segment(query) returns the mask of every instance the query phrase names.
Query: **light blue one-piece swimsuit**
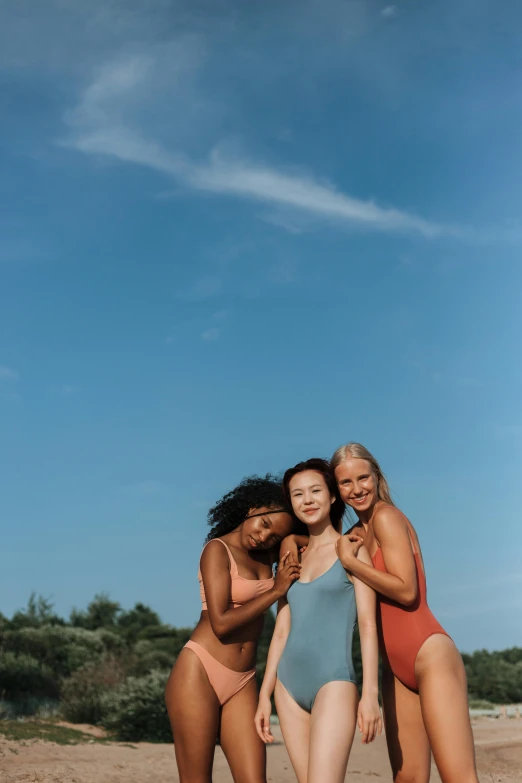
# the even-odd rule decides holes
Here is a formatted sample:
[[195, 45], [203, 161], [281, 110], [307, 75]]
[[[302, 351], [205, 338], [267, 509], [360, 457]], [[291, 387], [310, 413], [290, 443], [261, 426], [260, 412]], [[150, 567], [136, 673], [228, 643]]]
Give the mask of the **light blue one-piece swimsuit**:
[[306, 711], [311, 712], [317, 693], [324, 684], [334, 681], [356, 682], [352, 658], [352, 641], [356, 618], [355, 590], [340, 561], [336, 560], [328, 570], [310, 582], [295, 581], [287, 595], [291, 616], [291, 629], [278, 668], [277, 676], [285, 688], [299, 705]]

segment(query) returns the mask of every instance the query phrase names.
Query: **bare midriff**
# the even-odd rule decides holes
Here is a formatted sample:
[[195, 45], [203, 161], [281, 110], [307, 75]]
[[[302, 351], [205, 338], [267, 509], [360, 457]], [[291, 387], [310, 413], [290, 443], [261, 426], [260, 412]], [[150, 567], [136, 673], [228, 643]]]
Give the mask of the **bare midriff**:
[[238, 672], [245, 672], [255, 667], [256, 661], [257, 645], [264, 626], [264, 616], [260, 615], [250, 622], [233, 632], [223, 639], [218, 638], [212, 629], [208, 611], [203, 610], [198, 623], [191, 636], [191, 640], [201, 645], [220, 663], [228, 668]]

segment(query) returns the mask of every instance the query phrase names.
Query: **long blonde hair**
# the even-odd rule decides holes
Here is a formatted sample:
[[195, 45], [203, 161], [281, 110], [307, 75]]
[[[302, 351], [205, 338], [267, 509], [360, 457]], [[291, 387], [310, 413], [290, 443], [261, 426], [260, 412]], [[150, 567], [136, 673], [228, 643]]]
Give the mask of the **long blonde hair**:
[[330, 461], [330, 466], [333, 472], [335, 472], [336, 467], [343, 462], [350, 458], [363, 459], [370, 463], [373, 472], [376, 478], [377, 484], [377, 492], [379, 500], [383, 501], [393, 506], [395, 505], [392, 499], [387, 480], [377, 460], [362, 444], [351, 442], [338, 448], [333, 455]]

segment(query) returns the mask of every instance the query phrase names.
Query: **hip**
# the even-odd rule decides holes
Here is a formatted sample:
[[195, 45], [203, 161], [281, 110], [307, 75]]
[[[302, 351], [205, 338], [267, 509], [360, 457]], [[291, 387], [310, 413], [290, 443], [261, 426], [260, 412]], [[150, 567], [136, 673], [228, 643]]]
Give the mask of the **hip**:
[[231, 634], [223, 641], [216, 636], [211, 627], [209, 622], [200, 622], [191, 635], [190, 640], [201, 646], [220, 663], [230, 669], [239, 672], [245, 672], [255, 667], [258, 643], [262, 628], [250, 633], [243, 632], [236, 634]]

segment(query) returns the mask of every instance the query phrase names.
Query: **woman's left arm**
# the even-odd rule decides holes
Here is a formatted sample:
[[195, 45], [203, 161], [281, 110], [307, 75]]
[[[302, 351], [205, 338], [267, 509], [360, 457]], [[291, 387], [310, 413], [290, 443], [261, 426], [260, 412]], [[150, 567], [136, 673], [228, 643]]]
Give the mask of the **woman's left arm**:
[[[361, 699], [359, 703], [357, 719], [359, 729], [362, 735], [363, 745], [372, 742], [382, 731], [382, 718], [378, 701], [378, 663], [379, 659], [376, 614], [376, 592], [354, 576], [353, 580], [355, 591], [363, 669], [363, 682]], [[363, 562], [371, 567], [371, 559], [365, 547], [361, 547], [358, 553], [358, 558]]]
[[290, 552], [290, 559], [295, 562], [299, 562], [299, 553], [308, 547], [309, 539], [308, 535], [300, 534], [291, 534], [282, 539], [280, 546], [279, 557], [282, 557], [286, 552]]

